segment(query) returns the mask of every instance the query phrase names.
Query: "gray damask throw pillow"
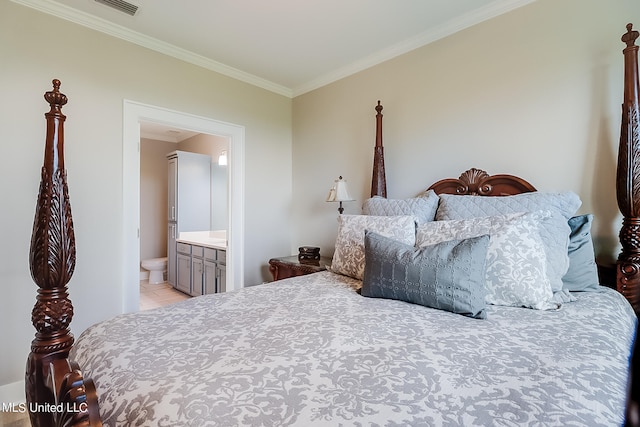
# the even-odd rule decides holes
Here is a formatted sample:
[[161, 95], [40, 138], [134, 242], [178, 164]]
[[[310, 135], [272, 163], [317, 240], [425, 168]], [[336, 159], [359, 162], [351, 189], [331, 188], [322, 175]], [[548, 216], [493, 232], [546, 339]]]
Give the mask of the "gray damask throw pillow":
[[486, 318], [486, 311], [484, 276], [485, 262], [489, 236], [484, 236], [463, 240], [454, 240], [420, 248], [405, 244], [369, 231], [365, 235], [365, 252], [366, 262], [361, 295], [368, 297], [394, 299], [452, 312], [480, 319]]
[[464, 220], [436, 221], [420, 226], [417, 231], [416, 246], [425, 246], [453, 239], [464, 239], [489, 234], [491, 239], [488, 246], [486, 271], [487, 303], [497, 305], [534, 308], [543, 310], [558, 308], [558, 303], [552, 300], [553, 294], [546, 269], [546, 256], [539, 230], [544, 223], [550, 219], [551, 213], [547, 211], [530, 212], [475, 218]]
[[567, 221], [574, 215], [581, 204], [579, 197], [573, 192], [557, 193], [534, 192], [510, 196], [494, 197], [455, 195], [440, 195], [440, 203], [436, 215], [436, 220], [453, 220], [466, 219], [522, 212], [533, 212], [543, 210], [552, 212], [551, 220], [546, 222], [540, 230], [540, 235], [542, 239], [547, 257], [547, 273], [554, 292], [562, 290], [563, 286], [562, 278], [566, 273], [569, 266], [568, 249], [570, 230]]
[[338, 235], [336, 239], [335, 250], [331, 266], [331, 271], [361, 280], [363, 276], [365, 263], [364, 242], [365, 230], [370, 230], [410, 245], [415, 245], [415, 219], [411, 216], [378, 216], [356, 215], [339, 215], [338, 220]]

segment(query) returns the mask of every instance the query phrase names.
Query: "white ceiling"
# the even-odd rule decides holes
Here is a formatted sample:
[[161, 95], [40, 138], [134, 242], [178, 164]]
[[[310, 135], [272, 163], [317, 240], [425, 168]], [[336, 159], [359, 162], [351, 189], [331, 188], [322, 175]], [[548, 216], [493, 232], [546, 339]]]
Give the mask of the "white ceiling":
[[199, 134], [199, 133], [177, 128], [172, 126], [163, 125], [158, 123], [142, 121], [144, 122], [140, 122], [140, 134], [141, 138], [177, 143]]
[[293, 97], [307, 92], [483, 21], [536, 0], [268, 0], [126, 0], [140, 8], [134, 16], [130, 16], [94, 0], [13, 0], [13, 1], [179, 58], [284, 95]]

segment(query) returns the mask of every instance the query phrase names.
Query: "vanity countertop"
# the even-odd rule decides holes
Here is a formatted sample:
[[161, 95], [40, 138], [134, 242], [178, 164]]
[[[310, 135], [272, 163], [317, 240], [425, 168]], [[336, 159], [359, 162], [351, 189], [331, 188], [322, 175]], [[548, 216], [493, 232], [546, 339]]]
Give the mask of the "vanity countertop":
[[227, 250], [226, 230], [216, 230], [214, 231], [181, 232], [179, 238], [175, 240], [180, 243], [183, 243], [200, 246], [216, 249]]

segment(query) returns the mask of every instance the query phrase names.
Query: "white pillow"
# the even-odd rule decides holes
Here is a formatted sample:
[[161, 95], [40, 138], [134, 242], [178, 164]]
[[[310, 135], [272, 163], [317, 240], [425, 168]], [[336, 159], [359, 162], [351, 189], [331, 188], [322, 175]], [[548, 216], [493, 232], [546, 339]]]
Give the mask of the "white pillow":
[[487, 293], [486, 302], [490, 304], [508, 306], [525, 307], [543, 310], [558, 308], [559, 304], [551, 302], [553, 295], [551, 283], [547, 274], [547, 262], [545, 250], [539, 231], [542, 223], [551, 219], [551, 213], [546, 210], [530, 213], [520, 213], [462, 220], [436, 221], [422, 225], [417, 229], [416, 245], [422, 247], [454, 239], [465, 239], [488, 234], [490, 239], [486, 257], [486, 281]]
[[339, 215], [338, 220], [338, 233], [331, 267], [331, 271], [361, 280], [363, 279], [365, 261], [364, 242], [365, 229], [387, 237], [411, 245], [415, 245], [415, 218], [411, 216], [381, 216], [359, 215]]

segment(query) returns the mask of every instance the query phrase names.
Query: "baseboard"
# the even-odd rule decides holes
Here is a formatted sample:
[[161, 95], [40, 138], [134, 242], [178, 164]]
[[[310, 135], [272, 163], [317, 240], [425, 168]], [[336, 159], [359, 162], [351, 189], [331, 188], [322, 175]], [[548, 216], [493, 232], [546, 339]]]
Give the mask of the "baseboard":
[[3, 403], [7, 404], [10, 403], [26, 403], [25, 390], [25, 381], [19, 381], [17, 382], [11, 383], [0, 386], [0, 405]]

